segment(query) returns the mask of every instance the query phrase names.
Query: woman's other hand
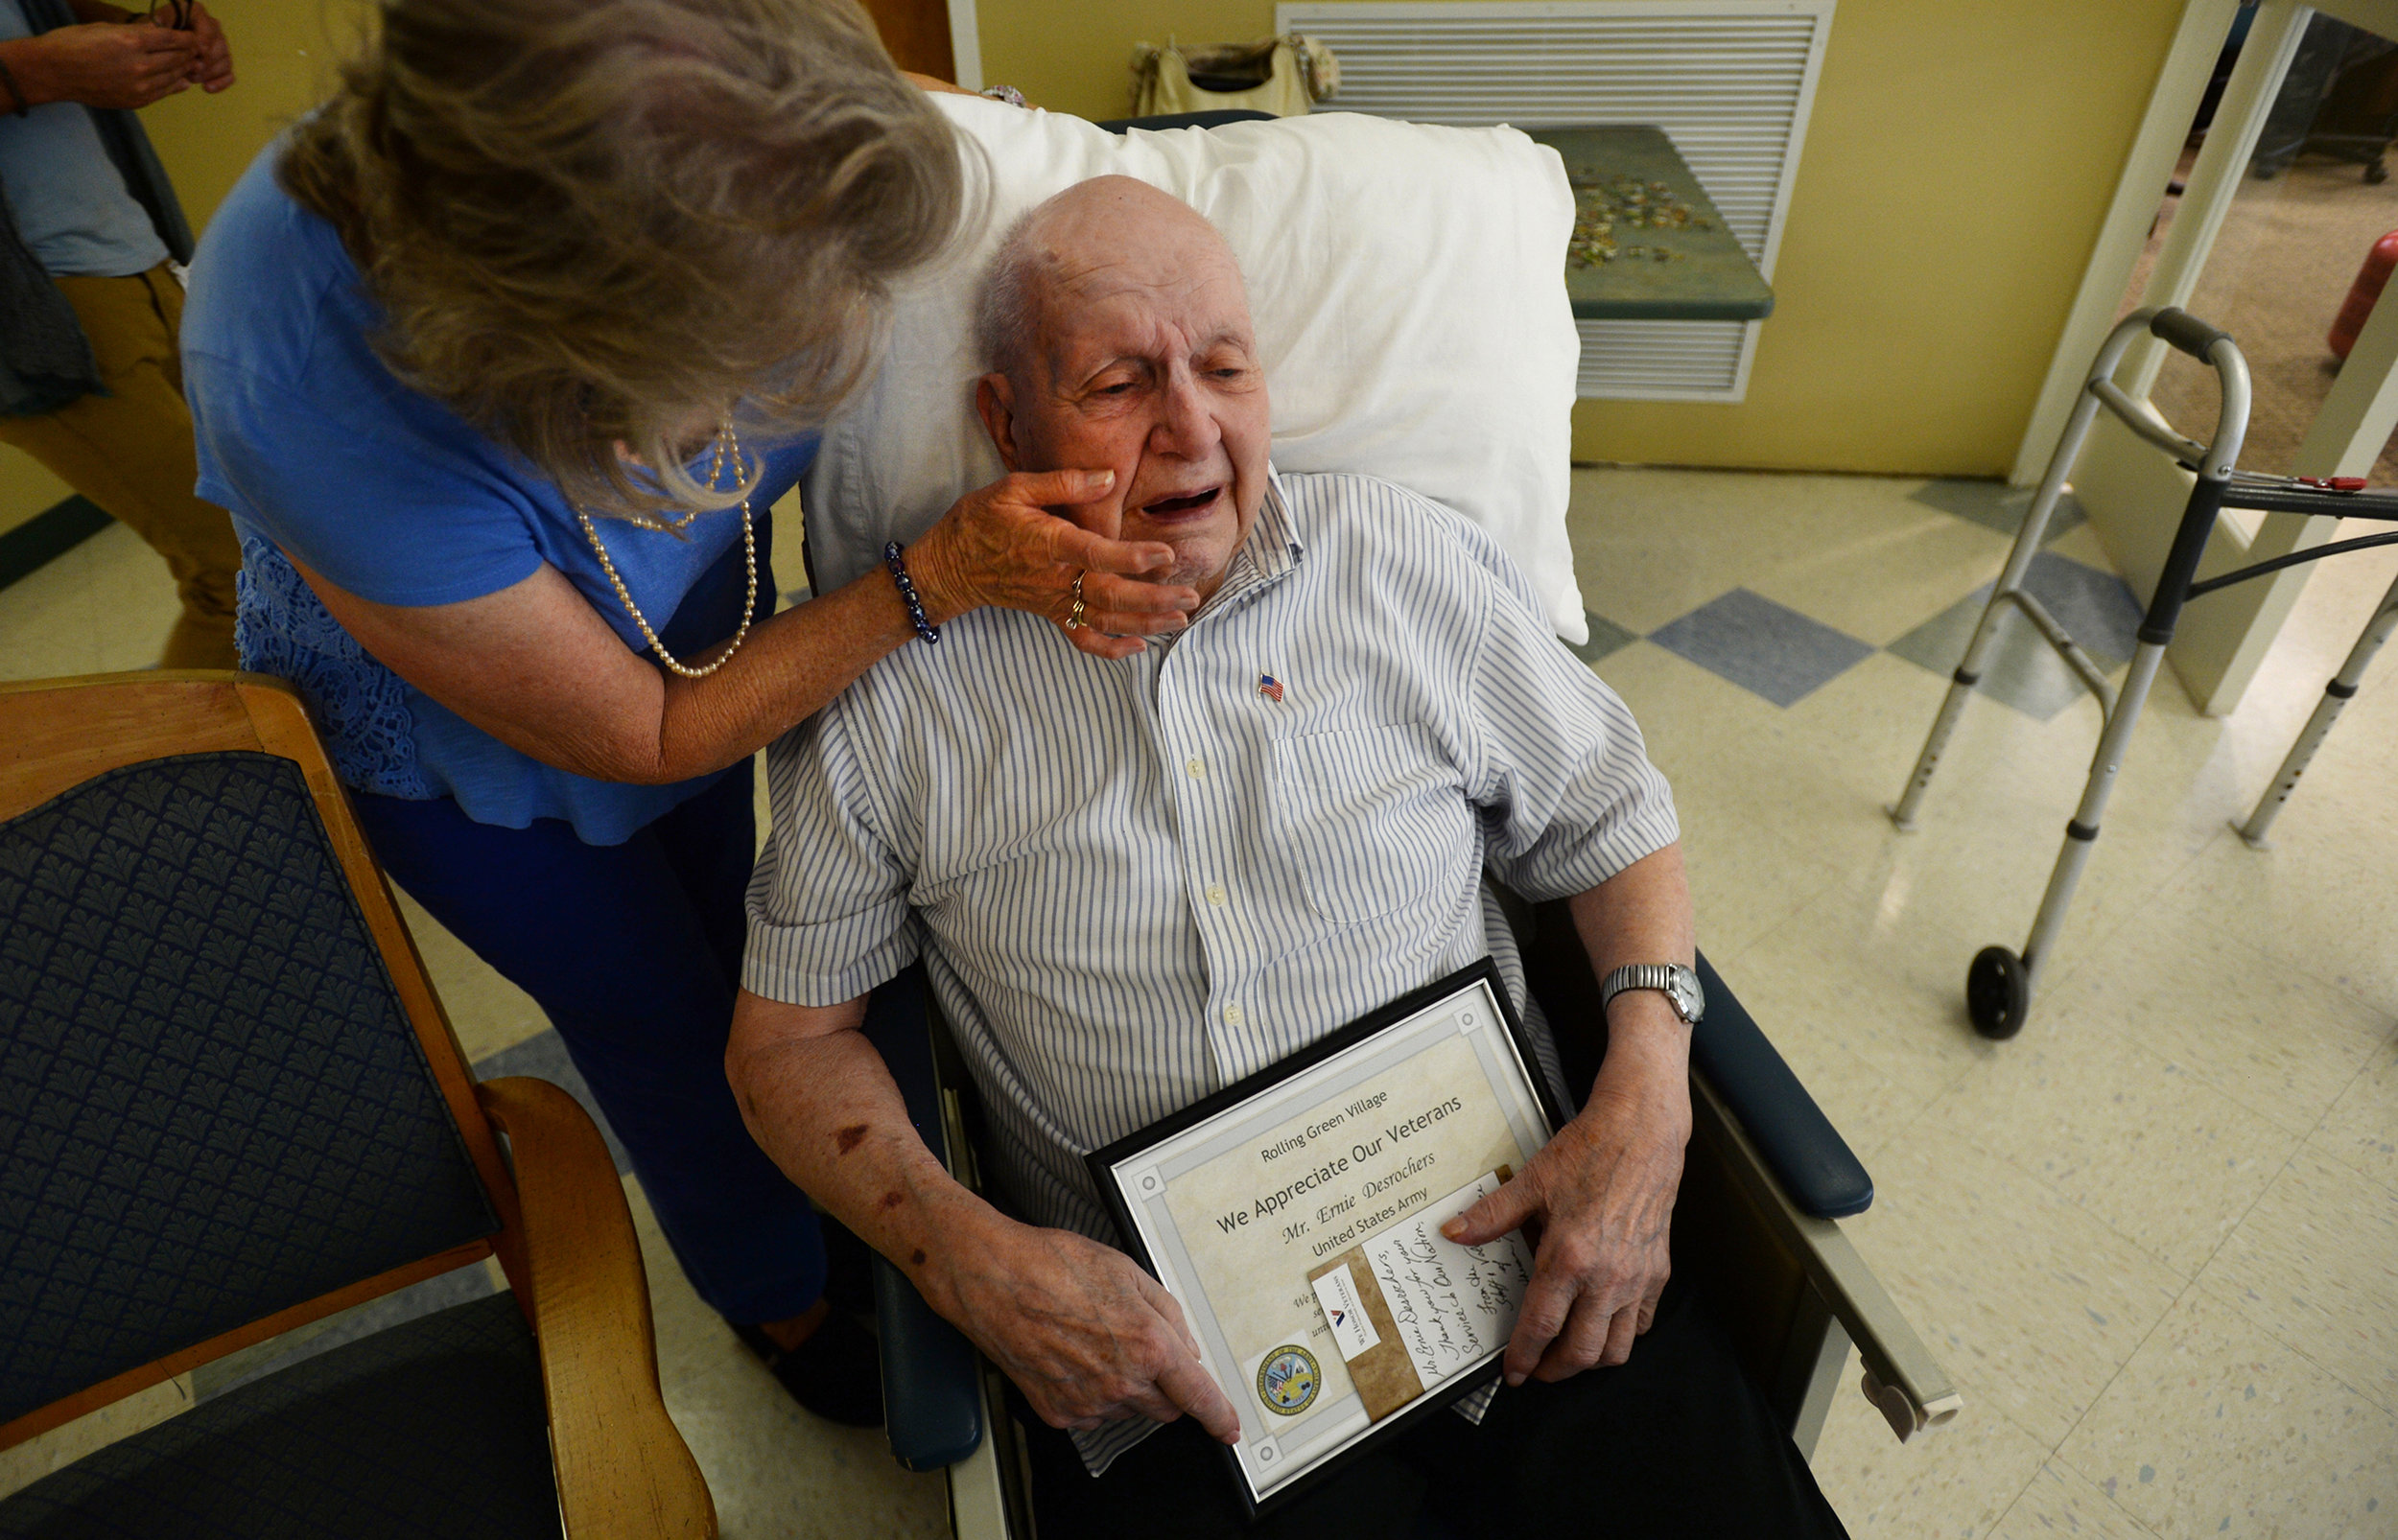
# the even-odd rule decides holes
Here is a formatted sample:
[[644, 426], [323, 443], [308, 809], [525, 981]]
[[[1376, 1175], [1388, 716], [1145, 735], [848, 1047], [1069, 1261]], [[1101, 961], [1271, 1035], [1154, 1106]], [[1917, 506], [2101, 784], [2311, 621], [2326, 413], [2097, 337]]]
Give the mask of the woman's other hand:
[[1083, 614], [1066, 633], [1075, 646], [1097, 657], [1123, 658], [1144, 649], [1140, 637], [1180, 631], [1200, 600], [1195, 589], [1148, 580], [1173, 564], [1173, 551], [1162, 542], [1125, 543], [1081, 527], [1057, 511], [1098, 501], [1113, 487], [1114, 472], [1066, 471], [1011, 474], [959, 501], [933, 529], [908, 548], [906, 559], [929, 618], [935, 625], [981, 605], [997, 605], [1044, 616], [1063, 626], [1072, 614], [1076, 578], [1082, 578]]

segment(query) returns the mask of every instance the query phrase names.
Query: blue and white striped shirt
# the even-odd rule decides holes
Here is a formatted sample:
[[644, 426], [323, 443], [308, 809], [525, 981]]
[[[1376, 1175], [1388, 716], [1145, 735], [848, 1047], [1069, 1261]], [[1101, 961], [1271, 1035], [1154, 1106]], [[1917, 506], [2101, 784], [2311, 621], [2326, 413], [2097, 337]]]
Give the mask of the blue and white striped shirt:
[[821, 1007], [855, 999], [921, 955], [976, 1080], [995, 1139], [983, 1168], [1034, 1219], [1118, 1245], [1081, 1156], [1285, 1057], [1406, 992], [1491, 953], [1526, 1015], [1547, 1074], [1559, 1077], [1554, 1043], [1526, 1000], [1519, 958], [1483, 870], [1536, 902], [1583, 892], [1679, 837], [1671, 797], [1622, 701], [1549, 634], [1528, 583], [1491, 537], [1454, 513], [1386, 482], [1355, 476], [1277, 476], [1223, 585], [1177, 641], [1118, 662], [1079, 653], [1047, 618], [987, 608], [952, 622], [940, 646], [901, 648], [767, 753], [773, 832], [751, 883], [744, 987], [767, 998]]

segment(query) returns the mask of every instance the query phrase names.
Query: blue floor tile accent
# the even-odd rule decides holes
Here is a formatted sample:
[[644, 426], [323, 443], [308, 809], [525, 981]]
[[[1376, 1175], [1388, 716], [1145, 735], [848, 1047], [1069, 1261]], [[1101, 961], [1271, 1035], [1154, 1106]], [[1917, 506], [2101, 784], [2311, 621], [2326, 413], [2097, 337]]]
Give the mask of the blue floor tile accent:
[[[2017, 533], [2034, 496], [2034, 488], [2014, 488], [1995, 479], [1944, 478], [1931, 481], [1911, 496], [1912, 500], [1980, 525], [2010, 538]], [[2065, 491], [2053, 514], [2041, 543], [2045, 546], [2086, 522], [2086, 514], [2071, 492]]]
[[2143, 618], [2142, 607], [2125, 583], [2114, 575], [2047, 550], [2035, 555], [2026, 572], [2025, 588], [2049, 610], [2084, 650], [2108, 668], [2128, 662], [2137, 648], [2137, 633]]
[[603, 1136], [620, 1177], [631, 1173], [629, 1158], [554, 1030], [546, 1030], [534, 1037], [478, 1062], [472, 1068], [478, 1081], [515, 1075], [529, 1076], [552, 1082], [569, 1092], [591, 1115]]
[[[2128, 662], [2136, 646], [2141, 609], [2120, 578], [2045, 550], [2027, 569], [2026, 585], [2103, 668], [2112, 673]], [[1976, 688], [1982, 693], [2045, 722], [2085, 693], [2081, 682], [2011, 605], [2001, 617], [1996, 642]], [[1959, 665], [1994, 585], [1987, 584], [1891, 644], [1886, 650], [1944, 677]]]
[[1639, 640], [1637, 634], [1617, 625], [1593, 612], [1586, 611], [1585, 618], [1589, 633], [1589, 641], [1580, 646], [1568, 644], [1569, 650], [1587, 664], [1595, 664], [1614, 652]]
[[1736, 589], [1651, 634], [1650, 641], [1785, 709], [1871, 654], [1870, 645], [1744, 589]]

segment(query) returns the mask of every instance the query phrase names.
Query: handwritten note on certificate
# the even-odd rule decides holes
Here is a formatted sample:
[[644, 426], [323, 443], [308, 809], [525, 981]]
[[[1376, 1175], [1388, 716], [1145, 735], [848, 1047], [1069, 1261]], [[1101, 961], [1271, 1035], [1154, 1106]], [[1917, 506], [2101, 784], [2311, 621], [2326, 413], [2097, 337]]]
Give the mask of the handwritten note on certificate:
[[1513, 1233], [1474, 1248], [1458, 1246], [1440, 1234], [1440, 1225], [1500, 1185], [1510, 1174], [1504, 1166], [1447, 1195], [1308, 1275], [1370, 1420], [1376, 1421], [1504, 1348], [1514, 1327], [1532, 1271], [1531, 1255], [1520, 1235]]
[[1512, 1233], [1479, 1247], [1460, 1247], [1441, 1235], [1439, 1225], [1498, 1187], [1502, 1178], [1493, 1172], [1363, 1247], [1371, 1272], [1380, 1286], [1396, 1330], [1425, 1389], [1432, 1389], [1451, 1374], [1505, 1348], [1532, 1272], [1532, 1259], [1519, 1234]]

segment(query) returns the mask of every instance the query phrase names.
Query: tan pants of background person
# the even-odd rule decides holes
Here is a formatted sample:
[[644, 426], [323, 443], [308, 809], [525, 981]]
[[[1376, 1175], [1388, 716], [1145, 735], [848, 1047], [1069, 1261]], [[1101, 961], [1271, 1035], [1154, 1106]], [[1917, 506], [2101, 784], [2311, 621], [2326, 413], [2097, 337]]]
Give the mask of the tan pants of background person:
[[235, 578], [241, 555], [226, 511], [198, 500], [194, 430], [184, 396], [177, 338], [183, 299], [182, 288], [164, 266], [128, 277], [59, 277], [54, 280], [77, 313], [89, 338], [107, 395], [86, 395], [47, 416], [0, 416], [0, 441], [22, 448], [82, 496], [131, 528], [165, 560], [177, 587], [182, 612], [169, 636], [162, 663], [167, 667], [234, 668]]

